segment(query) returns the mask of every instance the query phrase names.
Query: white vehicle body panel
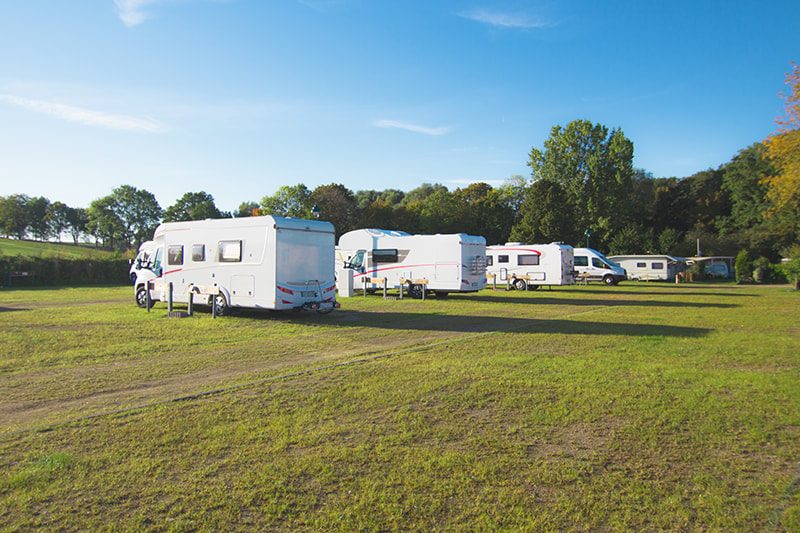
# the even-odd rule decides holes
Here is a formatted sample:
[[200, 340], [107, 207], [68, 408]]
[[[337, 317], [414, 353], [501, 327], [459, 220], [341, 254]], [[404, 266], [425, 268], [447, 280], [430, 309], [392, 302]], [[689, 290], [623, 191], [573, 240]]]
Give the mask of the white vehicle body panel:
[[[427, 289], [443, 293], [454, 292], [473, 292], [486, 288], [485, 241], [483, 237], [460, 234], [413, 235], [404, 232], [375, 229], [360, 229], [346, 233], [340, 237], [336, 256], [337, 268], [351, 267], [354, 272], [354, 287], [363, 288], [363, 278], [387, 278], [387, 289], [398, 289], [401, 285], [401, 279], [428, 279]], [[375, 289], [382, 288], [381, 284], [368, 284], [366, 288]]]
[[573, 247], [556, 243], [527, 245], [519, 243], [508, 243], [504, 245], [493, 245], [487, 247], [487, 274], [495, 274], [497, 283], [525, 283], [529, 286], [556, 285], [557, 286], [573, 284]]
[[[260, 308], [277, 310], [302, 308], [314, 304], [325, 303], [324, 307], [335, 306], [334, 250], [335, 246], [334, 227], [327, 222], [268, 216], [162, 223], [153, 234], [154, 248], [147, 268], [139, 270], [135, 286], [137, 292], [149, 281], [161, 287], [151, 291], [151, 299], [167, 301], [169, 294], [163, 287], [171, 282], [173, 302], [188, 302], [190, 288], [213, 287], [223, 296], [228, 307]], [[196, 303], [207, 303], [208, 297], [194, 298]]]

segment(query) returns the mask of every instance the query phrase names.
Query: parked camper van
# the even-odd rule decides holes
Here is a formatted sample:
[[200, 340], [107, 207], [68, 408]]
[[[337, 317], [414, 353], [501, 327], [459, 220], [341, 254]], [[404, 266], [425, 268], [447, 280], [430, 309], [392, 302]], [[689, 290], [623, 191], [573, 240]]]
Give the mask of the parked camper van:
[[130, 279], [132, 283], [135, 283], [138, 272], [140, 270], [146, 265], [154, 246], [153, 241], [145, 241], [140, 246], [136, 258], [131, 261], [131, 266], [129, 272]]
[[[462, 234], [411, 235], [405, 232], [376, 229], [360, 229], [346, 233], [340, 237], [337, 252], [337, 263], [341, 268], [352, 270], [355, 287], [363, 287], [363, 278], [386, 278], [387, 289], [399, 289], [403, 279], [412, 297], [422, 297], [423, 285], [412, 280], [428, 279], [427, 289], [442, 297], [451, 292], [474, 292], [486, 287], [485, 238]], [[367, 289], [383, 288], [380, 284], [369, 283]]]
[[142, 307], [146, 306], [147, 282], [154, 282], [157, 288], [150, 292], [151, 300], [169, 301], [166, 286], [171, 283], [174, 302], [187, 303], [190, 291], [200, 296], [192, 298], [194, 302], [216, 305], [217, 314], [223, 314], [230, 308], [238, 307], [283, 310], [315, 309], [325, 313], [338, 306], [335, 300], [334, 254], [335, 242], [333, 225], [327, 222], [268, 216], [255, 216], [242, 218], [163, 223], [154, 231], [153, 250], [145, 267], [139, 271], [135, 285], [136, 302]]
[[615, 255], [608, 258], [625, 269], [629, 280], [648, 281], [659, 281], [674, 280], [677, 274], [686, 271], [686, 260], [668, 255]]
[[621, 267], [606, 257], [602, 253], [590, 248], [574, 248], [574, 263], [576, 275], [579, 279], [586, 279], [589, 281], [602, 281], [607, 285], [614, 285], [627, 279], [627, 275], [625, 269]]
[[487, 246], [487, 274], [493, 274], [497, 282], [509, 283], [518, 290], [537, 289], [543, 285], [571, 285], [573, 281], [573, 247], [558, 243], [526, 245], [519, 243], [507, 243], [503, 245]]

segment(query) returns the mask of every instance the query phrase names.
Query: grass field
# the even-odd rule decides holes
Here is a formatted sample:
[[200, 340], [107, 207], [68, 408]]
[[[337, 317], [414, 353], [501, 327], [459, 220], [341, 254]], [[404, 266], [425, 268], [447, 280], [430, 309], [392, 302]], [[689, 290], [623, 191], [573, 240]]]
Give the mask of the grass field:
[[385, 301], [379, 296], [342, 299], [342, 309], [328, 315], [248, 311], [214, 320], [205, 310], [190, 318], [168, 318], [163, 303], [149, 313], [135, 306], [131, 287], [0, 290], [0, 531], [800, 531], [800, 295], [783, 286], [624, 284], [614, 287], [596, 285], [527, 292], [486, 291], [442, 299]]
[[91, 258], [100, 259], [114, 256], [114, 252], [108, 250], [96, 248], [92, 245], [82, 244], [78, 245], [62, 243], [39, 242], [35, 241], [0, 238], [0, 256], [47, 257], [56, 257], [64, 259], [78, 259]]

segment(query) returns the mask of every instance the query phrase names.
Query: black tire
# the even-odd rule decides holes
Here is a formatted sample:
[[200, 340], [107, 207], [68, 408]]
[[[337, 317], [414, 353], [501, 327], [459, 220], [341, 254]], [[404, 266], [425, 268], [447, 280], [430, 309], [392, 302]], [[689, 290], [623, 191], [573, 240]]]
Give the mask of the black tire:
[[608, 286], [616, 285], [616, 280], [611, 275], [607, 275], [603, 277], [603, 282]]
[[523, 279], [515, 279], [513, 282], [513, 287], [517, 290], [523, 291], [527, 289], [527, 281]]
[[211, 303], [214, 307], [214, 309], [216, 316], [223, 316], [229, 313], [230, 309], [224, 294], [220, 293], [212, 297]]
[[409, 296], [414, 299], [421, 299], [423, 295], [423, 286], [419, 284], [410, 285], [408, 290]]
[[[136, 301], [137, 305], [141, 308], [147, 308], [147, 292], [144, 286], [140, 286], [136, 292]], [[152, 299], [150, 304], [151, 308], [156, 304]]]

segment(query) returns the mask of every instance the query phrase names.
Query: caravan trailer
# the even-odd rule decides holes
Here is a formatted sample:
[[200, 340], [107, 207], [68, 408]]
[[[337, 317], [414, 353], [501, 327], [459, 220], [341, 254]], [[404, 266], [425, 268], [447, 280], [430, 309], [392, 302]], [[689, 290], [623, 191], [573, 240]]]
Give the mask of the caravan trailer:
[[188, 303], [191, 290], [194, 302], [215, 305], [217, 314], [224, 314], [228, 309], [238, 307], [277, 310], [313, 309], [324, 313], [338, 307], [335, 298], [334, 256], [335, 240], [333, 225], [327, 222], [268, 216], [255, 216], [242, 218], [163, 223], [155, 230], [151, 255], [145, 267], [139, 270], [135, 286], [136, 303], [144, 308], [147, 301], [147, 287], [151, 285], [150, 300], [168, 301], [169, 296], [167, 288], [171, 283], [173, 302]]
[[508, 283], [519, 290], [536, 289], [544, 285], [573, 285], [573, 247], [559, 243], [525, 245], [521, 243], [507, 243], [503, 245], [487, 246], [487, 274], [493, 274], [496, 281]]
[[615, 255], [608, 258], [625, 269], [629, 280], [648, 281], [660, 281], [675, 280], [676, 275], [686, 270], [686, 260], [668, 255]]
[[138, 253], [135, 259], [131, 260], [131, 266], [129, 270], [130, 282], [135, 283], [138, 273], [148, 261], [150, 255], [154, 247], [153, 241], [145, 241], [139, 246]]
[[[376, 229], [360, 229], [346, 233], [340, 237], [337, 249], [337, 265], [346, 270], [352, 270], [355, 286], [364, 286], [364, 278], [386, 278], [386, 289], [398, 289], [406, 285], [412, 297], [422, 297], [423, 286], [418, 280], [427, 279], [427, 289], [440, 297], [452, 292], [474, 292], [486, 288], [485, 238], [462, 234], [411, 235], [405, 232]], [[367, 283], [365, 288], [371, 290], [383, 288], [379, 283]]]

